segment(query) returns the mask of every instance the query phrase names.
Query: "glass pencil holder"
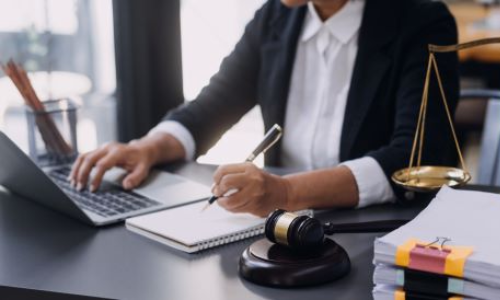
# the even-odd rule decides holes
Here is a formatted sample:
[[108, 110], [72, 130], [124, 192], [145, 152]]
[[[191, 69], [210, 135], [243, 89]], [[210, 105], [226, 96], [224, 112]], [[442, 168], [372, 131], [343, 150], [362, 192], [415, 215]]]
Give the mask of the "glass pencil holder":
[[77, 141], [77, 112], [78, 108], [74, 101], [68, 98], [62, 98], [64, 99], [50, 100], [42, 102], [43, 107], [36, 110], [29, 106], [26, 106], [26, 113], [28, 129], [28, 134], [29, 154], [33, 161], [41, 167], [49, 167], [72, 163], [78, 154]]

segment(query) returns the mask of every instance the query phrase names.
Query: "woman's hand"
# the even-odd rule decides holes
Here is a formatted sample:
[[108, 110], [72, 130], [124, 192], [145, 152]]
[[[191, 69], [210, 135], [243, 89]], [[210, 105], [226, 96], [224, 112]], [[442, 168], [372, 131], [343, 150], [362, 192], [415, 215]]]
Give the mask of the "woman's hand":
[[151, 136], [147, 136], [139, 140], [131, 142], [127, 144], [115, 143], [110, 143], [101, 147], [96, 150], [80, 155], [73, 165], [69, 179], [74, 187], [80, 190], [88, 185], [91, 192], [95, 191], [100, 185], [104, 175], [109, 169], [116, 166], [125, 169], [128, 173], [122, 181], [123, 188], [128, 189], [136, 188], [147, 176], [151, 167], [157, 163], [174, 161], [185, 156], [183, 146], [171, 135], [162, 133], [158, 133]]
[[[265, 217], [272, 211], [278, 208], [286, 209], [290, 209], [288, 202], [289, 189], [289, 183], [285, 178], [265, 172], [251, 163], [247, 162], [246, 163], [225, 165], [219, 167], [214, 175], [214, 185], [211, 192], [215, 195], [219, 197], [218, 201], [219, 205], [231, 212], [247, 212], [261, 217]], [[232, 190], [237, 190], [237, 192], [231, 193]]]
[[[153, 164], [151, 157], [148, 153], [147, 148], [142, 147], [138, 147], [134, 145], [117, 143], [110, 143], [96, 150], [80, 155], [74, 163], [70, 177], [72, 183], [79, 191], [88, 185], [90, 191], [95, 191], [99, 186], [106, 171], [115, 166], [120, 167], [126, 170], [128, 174], [123, 180], [122, 184], [125, 189], [130, 189], [138, 185], [147, 177], [150, 168]], [[92, 171], [93, 176], [90, 175]]]

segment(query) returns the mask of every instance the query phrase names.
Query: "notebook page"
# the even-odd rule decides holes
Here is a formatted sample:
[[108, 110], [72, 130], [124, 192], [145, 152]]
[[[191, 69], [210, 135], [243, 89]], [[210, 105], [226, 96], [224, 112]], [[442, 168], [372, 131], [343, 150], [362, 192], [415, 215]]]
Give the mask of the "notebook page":
[[264, 224], [265, 219], [248, 214], [236, 214], [228, 212], [219, 206], [216, 202], [203, 212], [200, 210], [206, 205], [206, 201], [166, 210], [151, 214], [132, 218], [127, 220], [127, 225], [136, 227], [188, 246], [192, 246], [224, 236], [255, 228]]

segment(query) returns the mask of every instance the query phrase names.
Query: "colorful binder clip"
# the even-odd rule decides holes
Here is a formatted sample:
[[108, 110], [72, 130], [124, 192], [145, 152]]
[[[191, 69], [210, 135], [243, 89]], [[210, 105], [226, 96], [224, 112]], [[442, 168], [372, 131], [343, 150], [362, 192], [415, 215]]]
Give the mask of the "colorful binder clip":
[[417, 240], [412, 238], [402, 245], [398, 247], [396, 255], [395, 264], [402, 267], [432, 273], [458, 277], [462, 278], [464, 273], [464, 268], [467, 257], [471, 255], [473, 251], [473, 247], [461, 246], [448, 246], [444, 244], [451, 240], [447, 238], [438, 237], [436, 241], [430, 243]]

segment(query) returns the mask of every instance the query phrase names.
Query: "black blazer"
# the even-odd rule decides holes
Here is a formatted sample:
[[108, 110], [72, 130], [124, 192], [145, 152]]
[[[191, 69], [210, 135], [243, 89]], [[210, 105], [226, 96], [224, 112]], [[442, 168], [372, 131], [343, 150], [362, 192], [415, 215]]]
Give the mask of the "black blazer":
[[[445, 45], [457, 43], [457, 32], [454, 20], [444, 3], [427, 0], [365, 0], [366, 4], [359, 36], [358, 49], [345, 114], [340, 147], [340, 160], [345, 161], [369, 155], [377, 160], [389, 179], [395, 170], [408, 166], [410, 153], [416, 126], [428, 57], [427, 44]], [[266, 130], [276, 123], [283, 126], [291, 77], [297, 45], [307, 8], [305, 6], [291, 9], [282, 5], [279, 0], [269, 0], [254, 16], [234, 50], [223, 62], [219, 71], [194, 101], [184, 104], [167, 115], [165, 119], [178, 121], [188, 129], [195, 138], [197, 155], [205, 153], [220, 137], [228, 129], [256, 104], [260, 105]], [[434, 83], [431, 87], [428, 108], [426, 136], [423, 163], [446, 164], [450, 153], [451, 135], [437, 87]], [[438, 54], [437, 59], [449, 106], [454, 111], [458, 98], [458, 60], [456, 54]], [[267, 165], [280, 166], [280, 143], [266, 154], [265, 160]], [[397, 195], [401, 198], [403, 190], [393, 187]]]

